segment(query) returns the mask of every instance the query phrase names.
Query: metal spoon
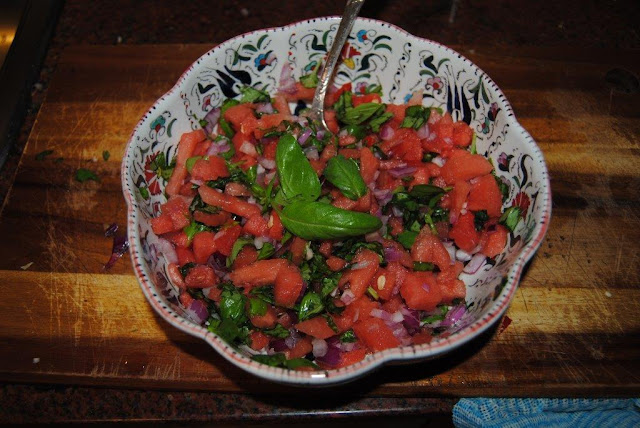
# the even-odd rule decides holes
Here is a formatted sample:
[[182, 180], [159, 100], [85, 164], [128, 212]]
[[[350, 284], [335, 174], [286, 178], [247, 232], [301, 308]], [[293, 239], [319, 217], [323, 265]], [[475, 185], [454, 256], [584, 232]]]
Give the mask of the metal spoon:
[[316, 122], [324, 128], [326, 132], [330, 132], [324, 118], [324, 101], [334, 69], [343, 47], [351, 30], [359, 12], [365, 0], [348, 0], [339, 26], [333, 43], [324, 66], [321, 73], [308, 116], [312, 121]]

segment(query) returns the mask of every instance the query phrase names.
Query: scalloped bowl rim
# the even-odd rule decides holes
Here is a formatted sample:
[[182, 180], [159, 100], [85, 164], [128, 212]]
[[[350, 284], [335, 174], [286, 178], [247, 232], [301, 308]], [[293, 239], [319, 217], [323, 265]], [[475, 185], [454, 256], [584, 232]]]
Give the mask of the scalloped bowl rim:
[[429, 344], [389, 349], [371, 354], [360, 362], [340, 369], [315, 371], [311, 372], [290, 370], [268, 366], [254, 361], [237, 351], [205, 328], [186, 320], [162, 303], [154, 289], [152, 281], [143, 269], [140, 254], [137, 207], [129, 178], [130, 158], [135, 136], [148, 116], [177, 91], [203, 58], [250, 34], [283, 31], [322, 20], [339, 20], [338, 15], [304, 20], [283, 26], [261, 29], [238, 35], [219, 44], [202, 55], [185, 70], [172, 88], [160, 97], [144, 114], [133, 130], [126, 147], [121, 167], [121, 178], [124, 196], [127, 203], [127, 221], [131, 260], [140, 286], [147, 300], [158, 314], [175, 327], [190, 335], [203, 339], [229, 362], [257, 376], [279, 383], [314, 386], [327, 386], [354, 380], [390, 362], [410, 362], [414, 360], [424, 360], [437, 357], [458, 347], [478, 336], [489, 328], [504, 314], [517, 289], [524, 267], [540, 246], [548, 228], [551, 214], [551, 193], [548, 171], [541, 150], [531, 136], [518, 122], [509, 102], [501, 90], [486, 73], [471, 61], [456, 51], [437, 42], [413, 35], [397, 26], [383, 21], [367, 18], [357, 18], [361, 22], [367, 22], [387, 27], [416, 42], [434, 45], [456, 56], [473, 68], [477, 69], [485, 82], [491, 86], [503, 103], [510, 123], [523, 139], [523, 143], [531, 148], [532, 154], [542, 160], [541, 189], [543, 193], [542, 219], [535, 227], [531, 240], [519, 252], [507, 274], [508, 279], [497, 299], [493, 301], [485, 314], [464, 328], [445, 338], [436, 338]]

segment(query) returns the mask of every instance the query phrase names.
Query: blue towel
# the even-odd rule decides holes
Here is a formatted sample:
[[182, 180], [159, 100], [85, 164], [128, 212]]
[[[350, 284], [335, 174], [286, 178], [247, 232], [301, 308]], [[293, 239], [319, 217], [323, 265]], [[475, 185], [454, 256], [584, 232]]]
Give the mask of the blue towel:
[[454, 406], [453, 415], [454, 425], [458, 428], [498, 428], [567, 427], [573, 428], [592, 427], [605, 428], [609, 427], [614, 428], [640, 427], [640, 399], [509, 399], [476, 398], [472, 399], [462, 399]]

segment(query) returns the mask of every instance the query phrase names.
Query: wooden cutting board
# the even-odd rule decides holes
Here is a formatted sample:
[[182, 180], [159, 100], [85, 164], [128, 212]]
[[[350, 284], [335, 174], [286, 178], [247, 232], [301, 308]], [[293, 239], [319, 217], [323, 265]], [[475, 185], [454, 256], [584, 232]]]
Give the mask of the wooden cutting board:
[[[120, 164], [126, 143], [135, 124], [150, 105], [172, 86], [184, 69], [210, 47], [203, 45], [147, 45], [143, 46], [76, 46], [67, 49], [61, 58], [19, 166], [11, 192], [0, 215], [0, 279], [4, 297], [0, 300], [0, 381], [228, 391], [299, 393], [299, 390], [262, 381], [230, 365], [204, 343], [177, 330], [158, 317], [145, 301], [126, 255], [109, 271], [102, 270], [111, 253], [111, 239], [102, 235], [108, 223], [125, 224], [126, 209], [120, 186]], [[640, 94], [626, 94], [623, 71], [605, 78], [611, 69], [624, 68], [638, 74], [639, 52], [533, 49], [510, 52], [470, 49], [459, 50], [486, 71], [502, 87], [521, 122], [541, 145], [551, 172], [554, 206], [550, 231], [526, 273], [502, 326], [461, 349], [437, 361], [383, 368], [375, 375], [337, 389], [346, 393], [427, 396], [634, 396], [640, 392], [640, 316], [640, 210]], [[77, 168], [95, 170], [101, 181], [80, 183], [74, 179]], [[35, 159], [43, 150], [54, 150], [44, 161]], [[104, 150], [111, 154], [107, 162], [101, 157]]]

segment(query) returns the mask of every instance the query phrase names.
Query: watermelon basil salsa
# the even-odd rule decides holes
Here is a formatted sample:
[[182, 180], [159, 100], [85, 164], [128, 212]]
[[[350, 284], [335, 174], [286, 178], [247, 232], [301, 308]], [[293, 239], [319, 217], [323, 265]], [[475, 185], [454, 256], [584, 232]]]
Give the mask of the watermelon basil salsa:
[[[191, 319], [252, 356], [254, 360], [274, 366], [298, 370], [335, 369], [361, 361], [368, 353], [414, 344], [424, 344], [460, 320], [465, 311], [465, 285], [459, 278], [460, 272], [475, 273], [486, 260], [500, 255], [506, 244], [509, 224], [502, 212], [503, 190], [489, 160], [475, 153], [473, 130], [463, 121], [454, 122], [450, 114], [439, 109], [422, 106], [422, 94], [417, 92], [406, 105], [382, 104], [379, 85], [355, 93], [349, 83], [329, 94], [326, 105], [326, 121], [331, 132], [325, 132], [305, 117], [305, 101], [312, 99], [315, 83], [306, 76], [272, 96], [251, 86], [243, 89], [239, 99], [228, 99], [200, 121], [203, 128], [182, 135], [165, 191], [168, 201], [161, 206], [161, 214], [151, 220], [152, 230], [162, 241], [170, 280], [180, 291], [179, 299]], [[289, 106], [297, 102], [294, 113]]]

